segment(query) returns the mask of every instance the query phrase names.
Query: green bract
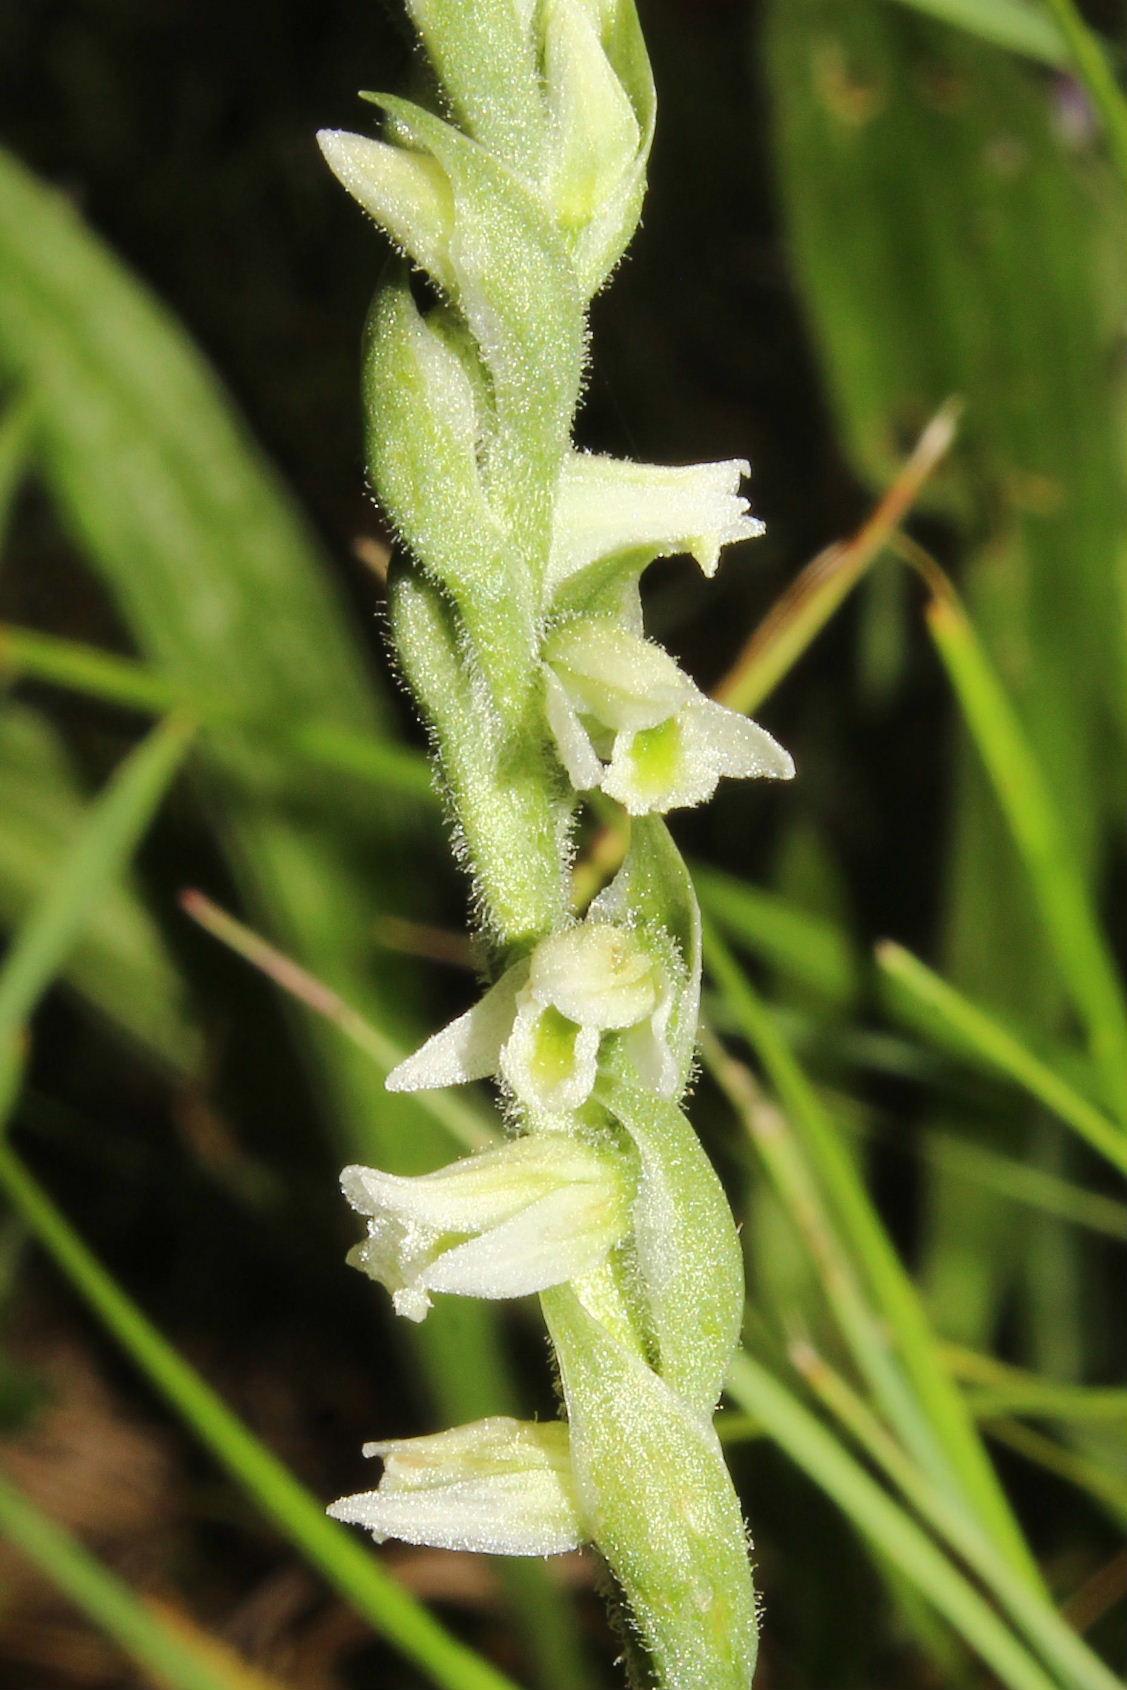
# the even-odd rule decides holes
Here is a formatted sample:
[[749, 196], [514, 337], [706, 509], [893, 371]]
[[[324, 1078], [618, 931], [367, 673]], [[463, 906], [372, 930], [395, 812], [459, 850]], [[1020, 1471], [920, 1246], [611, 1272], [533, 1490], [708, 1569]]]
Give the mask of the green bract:
[[[644, 631], [638, 581], [654, 558], [688, 552], [712, 575], [723, 546], [761, 531], [738, 491], [744, 462], [672, 467], [631, 464], [576, 451], [570, 437], [586, 352], [585, 311], [637, 226], [654, 118], [653, 84], [631, 0], [407, 0], [439, 84], [442, 115], [385, 95], [369, 96], [387, 118], [383, 139], [323, 133], [326, 160], [402, 255], [372, 305], [364, 357], [371, 481], [401, 543], [390, 581], [392, 628], [402, 669], [426, 717], [460, 845], [473, 880], [491, 974], [480, 1000], [391, 1073], [392, 1090], [428, 1089], [491, 1076], [499, 1081], [515, 1139], [421, 1179], [348, 1168], [344, 1188], [370, 1229], [350, 1259], [391, 1290], [398, 1312], [420, 1320], [435, 1293], [504, 1297], [540, 1290], [558, 1358], [566, 1423], [540, 1428], [497, 1419], [431, 1438], [370, 1447], [386, 1461], [378, 1488], [335, 1505], [337, 1516], [412, 1541], [537, 1555], [592, 1541], [606, 1559], [658, 1690], [748, 1690], [757, 1630], [743, 1523], [710, 1422], [737, 1337], [743, 1297], [739, 1242], [719, 1183], [679, 1105], [693, 1061], [700, 983], [699, 918], [692, 887], [660, 814], [708, 798], [721, 775], [790, 777], [791, 760], [761, 728], [708, 699]], [[582, 918], [570, 905], [571, 830], [580, 792], [599, 786], [635, 818], [624, 867]]]

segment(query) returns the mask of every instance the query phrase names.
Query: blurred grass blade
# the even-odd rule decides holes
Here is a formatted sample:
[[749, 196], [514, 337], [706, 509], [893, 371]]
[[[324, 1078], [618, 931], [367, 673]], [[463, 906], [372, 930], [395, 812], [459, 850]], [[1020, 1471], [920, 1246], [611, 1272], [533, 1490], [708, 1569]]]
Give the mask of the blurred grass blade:
[[857, 956], [842, 928], [820, 916], [799, 908], [794, 902], [715, 870], [693, 864], [693, 878], [703, 910], [730, 936], [793, 980], [809, 986], [830, 1003], [841, 1007], [854, 1000], [860, 983]]
[[287, 1538], [384, 1637], [429, 1674], [440, 1690], [516, 1690], [510, 1680], [452, 1637], [386, 1573], [373, 1551], [327, 1517], [322, 1507], [224, 1404], [208, 1384], [184, 1361], [102, 1267], [8, 1145], [0, 1143], [0, 1185], [39, 1242], [129, 1356], [228, 1472], [259, 1504]]
[[[377, 739], [385, 713], [331, 583], [331, 569], [281, 483], [259, 453], [217, 379], [176, 322], [82, 222], [69, 202], [0, 151], [0, 375], [34, 393], [36, 462], [74, 535], [113, 596], [142, 654], [202, 721], [216, 698], [232, 716], [200, 737], [201, 786], [227, 856], [257, 921], [352, 1004], [406, 1042], [418, 1033], [410, 983], [377, 967], [370, 935], [382, 904], [404, 915], [404, 865], [417, 812], [400, 803], [343, 804], [339, 779], [318, 784], [285, 744], [310, 722]], [[387, 1093], [375, 1065], [333, 1030], [306, 1019], [302, 1027], [344, 1156], [407, 1174], [430, 1171], [448, 1156], [449, 1138], [412, 1098]], [[442, 1309], [401, 1341], [413, 1345], [444, 1418], [463, 1420], [517, 1409], [491, 1307], [474, 1302]], [[317, 750], [341, 749], [323, 734]], [[545, 1603], [562, 1600], [546, 1585]]]
[[12, 509], [30, 461], [31, 404], [25, 397], [9, 403], [0, 420], [0, 557], [4, 550]]
[[[117, 706], [150, 714], [162, 714], [183, 702], [183, 693], [145, 664], [74, 641], [9, 624], [0, 626], [0, 673], [43, 681]], [[279, 740], [290, 753], [334, 772], [357, 778], [389, 793], [434, 805], [438, 796], [425, 759], [419, 753], [332, 720], [312, 719], [285, 725], [270, 740]], [[238, 719], [233, 707], [219, 698], [193, 697], [192, 709], [204, 724], [232, 726]]]
[[938, 1440], [902, 1374], [885, 1325], [869, 1305], [848, 1252], [826, 1209], [788, 1123], [775, 1106], [760, 1094], [748, 1070], [730, 1058], [719, 1042], [706, 1029], [700, 1038], [704, 1063], [741, 1117], [775, 1185], [784, 1208], [807, 1246], [822, 1289], [857, 1365], [889, 1421], [922, 1462], [947, 1474]]
[[1067, 56], [1102, 119], [1109, 148], [1115, 160], [1123, 186], [1127, 187], [1127, 97], [1116, 80], [1105, 47], [1086, 23], [1074, 0], [1041, 0], [1065, 44]]
[[855, 1528], [908, 1578], [991, 1667], [1008, 1690], [1060, 1690], [1060, 1684], [1046, 1674], [990, 1606], [912, 1518], [890, 1497], [800, 1400], [744, 1351], [732, 1363], [726, 1388], [728, 1396], [761, 1425], [811, 1480], [838, 1504]]
[[934, 1016], [956, 1042], [1016, 1082], [1077, 1131], [1094, 1148], [1127, 1174], [1127, 1128], [1119, 1128], [1028, 1050], [1020, 1040], [899, 945], [887, 940], [876, 947], [876, 958], [885, 975], [924, 1012], [924, 1022]]
[[1115, 1690], [1117, 1679], [1059, 1614], [1049, 1597], [1016, 1575], [971, 1517], [957, 1507], [938, 1485], [914, 1465], [851, 1386], [806, 1344], [794, 1345], [792, 1360], [813, 1391], [877, 1466], [891, 1479], [908, 1502], [973, 1570], [1042, 1657], [1072, 1690]]
[[[88, 911], [61, 967], [64, 980], [152, 1060], [171, 1073], [182, 1077], [199, 1073], [202, 1040], [186, 1014], [183, 986], [176, 968], [130, 874], [123, 872], [108, 880]], [[15, 928], [56, 879], [60, 864], [87, 817], [87, 801], [78, 786], [54, 728], [34, 710], [15, 704], [0, 707], [0, 789], [3, 793], [3, 826], [0, 830], [0, 924]]]
[[1099, 1191], [1066, 1180], [1048, 1170], [975, 1143], [962, 1132], [928, 1128], [922, 1135], [919, 1150], [926, 1161], [959, 1179], [979, 1183], [1010, 1202], [1019, 1203], [1122, 1244], [1127, 1243], [1127, 1205]]
[[1127, 1528], [1127, 1487], [1121, 1474], [1112, 1472], [1057, 1440], [1015, 1419], [1004, 1417], [989, 1421], [985, 1426], [990, 1436], [1038, 1467], [1093, 1498], [1120, 1529]]
[[981, 1518], [1011, 1564], [1031, 1581], [1040, 1582], [1039, 1572], [964, 1403], [943, 1362], [935, 1334], [859, 1174], [814, 1091], [752, 987], [710, 925], [705, 926], [705, 966], [719, 986], [801, 1140], [843, 1234], [854, 1262], [861, 1268], [892, 1332], [904, 1367], [969, 1507]]
[[159, 806], [191, 742], [195, 727], [182, 718], [171, 718], [156, 728], [127, 758], [92, 805], [80, 833], [64, 857], [55, 876], [18, 931], [0, 969], [0, 1044], [8, 1041], [29, 1016], [78, 939], [97, 901], [117, 879]]
[[751, 713], [794, 665], [842, 603], [899, 526], [926, 482], [952, 445], [961, 408], [960, 402], [948, 399], [923, 430], [913, 452], [882, 499], [854, 536], [827, 548], [807, 565], [762, 620], [727, 674], [714, 691], [714, 697], [731, 708]]
[[960, 605], [948, 590], [935, 594], [927, 610], [929, 627], [1027, 870], [1066, 988], [1086, 1030], [1091, 1053], [1102, 1078], [1104, 1094], [1117, 1117], [1127, 1121], [1127, 1015], [1122, 988], [1094, 916], [1081, 875], [1045, 779], [997, 675]]
[[[181, 893], [180, 905], [193, 920], [274, 982], [278, 987], [325, 1019], [386, 1072], [398, 1064], [408, 1052], [352, 1008], [339, 995], [200, 892], [191, 888]], [[473, 1151], [495, 1141], [499, 1134], [483, 1116], [456, 1093], [440, 1090], [419, 1094], [419, 1106], [432, 1115], [456, 1142]]]
[[172, 1690], [283, 1690], [278, 1680], [230, 1656], [228, 1650], [198, 1644], [163, 1621], [149, 1606], [73, 1537], [0, 1476], [0, 1534], [39, 1569], [158, 1684]]
[[1067, 63], [1069, 55], [1066, 39], [1041, 0], [901, 0], [905, 4], [922, 13], [970, 33], [985, 41], [1058, 69]]

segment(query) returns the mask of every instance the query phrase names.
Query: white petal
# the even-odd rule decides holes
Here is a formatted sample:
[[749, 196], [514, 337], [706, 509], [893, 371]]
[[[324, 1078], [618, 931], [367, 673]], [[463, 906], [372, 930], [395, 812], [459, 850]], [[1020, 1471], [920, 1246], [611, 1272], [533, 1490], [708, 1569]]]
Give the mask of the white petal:
[[576, 452], [567, 460], [558, 492], [548, 583], [551, 590], [590, 564], [619, 553], [640, 551], [652, 558], [688, 552], [708, 575], [714, 574], [722, 546], [761, 534], [764, 526], [748, 513], [747, 503], [738, 493], [740, 478], [748, 473], [748, 463], [737, 460], [690, 466], [658, 466], [637, 464]]
[[517, 1016], [511, 1036], [501, 1054], [501, 1069], [516, 1095], [529, 1106], [553, 1115], [579, 1109], [590, 1095], [596, 1079], [599, 1030], [570, 1022], [552, 1007], [544, 1008], [529, 995]]
[[581, 792], [598, 787], [602, 774], [602, 765], [564, 687], [552, 670], [545, 665], [544, 670], [546, 713], [561, 761], [575, 790]]
[[598, 1182], [580, 1182], [561, 1188], [526, 1206], [520, 1213], [481, 1236], [443, 1253], [422, 1275], [426, 1289], [492, 1299], [510, 1298], [534, 1293], [594, 1271], [630, 1228], [629, 1206], [623, 1181], [609, 1175]]
[[555, 1007], [565, 1018], [584, 1026], [607, 1030], [627, 1027], [650, 1018], [660, 997], [660, 979], [653, 958], [630, 929], [601, 921], [586, 921], [547, 938], [538, 945], [531, 956], [527, 991], [542, 1005]]
[[665, 1097], [674, 1097], [680, 1089], [681, 1077], [667, 1036], [674, 1003], [673, 991], [667, 988], [649, 1022], [631, 1028], [624, 1034], [624, 1044], [642, 1082]]
[[433, 1436], [365, 1446], [365, 1454], [384, 1456], [385, 1471], [377, 1490], [343, 1498], [327, 1510], [331, 1517], [367, 1528], [379, 1543], [389, 1536], [420, 1545], [505, 1554], [547, 1555], [578, 1547], [584, 1536], [575, 1495], [566, 1427], [556, 1423], [537, 1425], [498, 1416]]
[[429, 1039], [414, 1053], [396, 1066], [387, 1077], [385, 1084], [390, 1091], [430, 1090], [490, 1076], [497, 1072], [500, 1049], [511, 1029], [517, 991], [521, 981], [521, 971], [512, 968], [496, 982], [472, 1008]]
[[493, 1227], [554, 1190], [581, 1182], [601, 1183], [606, 1176], [606, 1159], [578, 1140], [560, 1133], [540, 1133], [512, 1140], [461, 1159], [428, 1175], [401, 1177], [356, 1165], [345, 1168], [340, 1180], [347, 1199], [359, 1212], [378, 1219], [392, 1214], [401, 1222], [441, 1233], [479, 1233]]
[[631, 815], [642, 815], [695, 805], [707, 800], [715, 789], [719, 775], [708, 754], [686, 755], [682, 712], [653, 728], [637, 734], [619, 734], [603, 782], [603, 791], [624, 805]]
[[745, 716], [708, 699], [702, 698], [686, 708], [682, 718], [686, 759], [705, 757], [719, 774], [725, 776], [792, 779], [795, 772], [792, 758], [765, 730]]
[[550, 635], [544, 646], [544, 658], [557, 675], [577, 711], [594, 717], [610, 729], [635, 731], [656, 725], [682, 707], [694, 694], [693, 684], [664, 649], [604, 617], [581, 617], [560, 626]]

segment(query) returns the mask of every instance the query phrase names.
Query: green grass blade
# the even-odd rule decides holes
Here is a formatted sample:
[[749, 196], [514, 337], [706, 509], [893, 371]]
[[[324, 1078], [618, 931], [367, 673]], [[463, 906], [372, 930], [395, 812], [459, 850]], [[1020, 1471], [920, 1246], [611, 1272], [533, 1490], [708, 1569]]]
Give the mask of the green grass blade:
[[[198, 1074], [201, 1054], [200, 1038], [187, 1013], [180, 975], [129, 874], [111, 879], [93, 903], [64, 962], [63, 975], [68, 984], [158, 1066], [177, 1076]], [[60, 739], [48, 721], [30, 708], [11, 703], [0, 708], [0, 789], [3, 793], [3, 825], [0, 829], [0, 925], [16, 928], [56, 878], [59, 865], [87, 818], [87, 801], [70, 768]]]
[[862, 1270], [894, 1336], [903, 1365], [971, 1510], [983, 1520], [1012, 1565], [1032, 1581], [1039, 1582], [1039, 1573], [962, 1398], [949, 1375], [927, 1316], [848, 1152], [835, 1131], [816, 1094], [746, 978], [714, 931], [705, 927], [705, 964], [723, 993], [801, 1139], [856, 1264]]
[[0, 554], [6, 540], [12, 510], [30, 460], [30, 447], [32, 412], [29, 400], [22, 398], [9, 405], [0, 422]]
[[744, 1412], [756, 1420], [814, 1483], [835, 1501], [858, 1531], [906, 1576], [991, 1667], [1008, 1690], [1060, 1690], [1060, 1686], [1044, 1672], [991, 1607], [912, 1518], [889, 1496], [799, 1399], [745, 1352], [733, 1359], [726, 1393]]
[[876, 958], [882, 970], [920, 1009], [936, 1018], [955, 1040], [1038, 1099], [1123, 1172], [1127, 1172], [1127, 1128], [1118, 1127], [1028, 1050], [1014, 1035], [901, 946], [889, 941], [876, 947]]
[[989, 1422], [986, 1428], [993, 1439], [1019, 1454], [1031, 1463], [1091, 1496], [1120, 1528], [1127, 1528], [1127, 1487], [1121, 1474], [1110, 1472], [1103, 1466], [1067, 1447], [1058, 1440], [1015, 1419], [1004, 1417]]
[[705, 1030], [700, 1041], [705, 1064], [742, 1119], [768, 1171], [784, 1207], [807, 1247], [821, 1286], [858, 1367], [889, 1420], [921, 1461], [946, 1471], [938, 1442], [902, 1373], [883, 1324], [870, 1305], [838, 1231], [828, 1213], [790, 1126], [774, 1105], [759, 1093], [748, 1071], [728, 1057], [719, 1042]]
[[286, 1537], [387, 1640], [427, 1672], [440, 1690], [515, 1690], [510, 1680], [457, 1641], [385, 1572], [375, 1554], [325, 1515], [323, 1507], [253, 1435], [194, 1370], [178, 1354], [97, 1261], [55, 1205], [7, 1145], [0, 1145], [0, 1185], [42, 1246], [142, 1372], [231, 1475], [255, 1499]]
[[844, 932], [830, 921], [806, 911], [780, 896], [745, 884], [733, 876], [693, 864], [692, 872], [702, 909], [730, 936], [792, 979], [811, 987], [831, 1004], [846, 1004], [855, 997], [860, 979], [855, 953]]
[[1022, 1204], [1123, 1244], [1127, 1237], [1127, 1205], [1103, 1193], [1083, 1187], [1037, 1166], [979, 1145], [957, 1132], [937, 1128], [924, 1131], [918, 1148], [924, 1160], [960, 1179], [980, 1184], [1011, 1202]]
[[[159, 715], [184, 703], [184, 691], [142, 663], [77, 642], [8, 624], [0, 626], [0, 672], [43, 681], [123, 708]], [[297, 758], [365, 782], [391, 794], [435, 805], [438, 797], [425, 759], [418, 753], [330, 719], [312, 719], [280, 725], [274, 741]], [[190, 701], [193, 712], [208, 726], [229, 727], [238, 723], [236, 705], [221, 698], [196, 696]]]
[[241, 1663], [233, 1663], [229, 1669], [215, 1654], [195, 1646], [183, 1635], [170, 1629], [135, 1593], [82, 1545], [0, 1476], [0, 1532], [21, 1554], [34, 1563], [79, 1608], [153, 1679], [171, 1690], [282, 1690], [277, 1681]]
[[891, 1479], [909, 1504], [979, 1577], [1045, 1661], [1072, 1690], [1111, 1690], [1118, 1681], [1059, 1614], [1048, 1596], [1016, 1575], [984, 1532], [898, 1447], [866, 1404], [840, 1375], [806, 1346], [799, 1345], [793, 1354], [796, 1365], [821, 1401], [875, 1463]]
[[1043, 5], [1027, 0], [901, 0], [913, 9], [975, 35], [982, 40], [1058, 69], [1068, 63], [1069, 51], [1065, 35]]
[[153, 730], [117, 771], [90, 810], [88, 819], [48, 888], [17, 933], [0, 972], [0, 1042], [5, 1042], [25, 1022], [78, 938], [95, 902], [119, 875], [160, 804], [190, 744], [195, 727], [182, 719], [172, 718]]
[[1085, 22], [1074, 0], [1043, 0], [1044, 6], [1065, 45], [1067, 57], [1084, 85], [1103, 121], [1109, 149], [1115, 161], [1123, 184], [1127, 187], [1127, 99], [1116, 80], [1103, 45]]
[[932, 600], [928, 610], [929, 626], [1026, 868], [1065, 986], [1086, 1031], [1091, 1052], [1103, 1080], [1103, 1089], [1118, 1118], [1127, 1119], [1127, 1015], [1122, 988], [1090, 905], [1087, 893], [1047, 784], [1015, 712], [986, 653], [960, 606], [945, 592]]

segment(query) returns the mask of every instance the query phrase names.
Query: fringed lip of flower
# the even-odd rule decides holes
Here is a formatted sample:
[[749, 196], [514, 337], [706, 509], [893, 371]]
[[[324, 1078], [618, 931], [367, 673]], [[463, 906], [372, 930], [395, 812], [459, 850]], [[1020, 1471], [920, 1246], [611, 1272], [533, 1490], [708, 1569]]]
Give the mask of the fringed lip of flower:
[[393, 1537], [416, 1545], [512, 1555], [551, 1555], [577, 1548], [589, 1534], [583, 1530], [572, 1472], [568, 1427], [559, 1422], [532, 1423], [497, 1415], [438, 1434], [364, 1445], [364, 1455], [383, 1458], [384, 1470], [376, 1490], [343, 1497], [326, 1510], [332, 1518], [367, 1528], [377, 1543]]
[[348, 1262], [390, 1289], [396, 1313], [418, 1322], [425, 1318], [434, 1291], [496, 1299], [523, 1296], [595, 1271], [629, 1229], [635, 1180], [618, 1152], [593, 1147], [573, 1135], [544, 1132], [513, 1140], [463, 1159], [431, 1174], [405, 1178], [355, 1164], [345, 1169], [340, 1180], [348, 1202], [368, 1219], [368, 1237], [349, 1252]]
[[545, 709], [562, 763], [577, 791], [600, 787], [635, 816], [702, 803], [711, 796], [721, 777], [790, 779], [795, 771], [791, 756], [759, 725], [703, 695], [667, 652], [610, 617], [577, 617], [560, 625], [544, 643]]
[[600, 1046], [606, 1033], [620, 1036], [643, 1081], [669, 1097], [675, 1094], [680, 1079], [667, 1034], [676, 996], [667, 968], [629, 927], [591, 918], [543, 939], [528, 958], [507, 971], [470, 1010], [435, 1035], [387, 1076], [387, 1087], [396, 1091], [425, 1090], [491, 1076], [503, 1077], [520, 1100], [548, 1116], [576, 1110], [589, 1098], [595, 1084]]

